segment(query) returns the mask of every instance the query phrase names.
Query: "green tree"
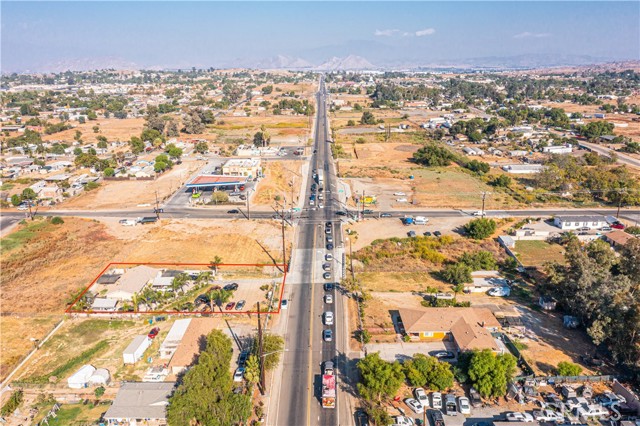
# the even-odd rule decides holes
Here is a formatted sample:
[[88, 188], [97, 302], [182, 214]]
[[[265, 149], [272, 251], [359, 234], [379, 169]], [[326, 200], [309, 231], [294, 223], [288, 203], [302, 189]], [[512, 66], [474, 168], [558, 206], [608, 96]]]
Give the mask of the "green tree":
[[96, 398], [99, 398], [103, 396], [106, 390], [102, 385], [94, 390], [94, 395], [95, 393]]
[[207, 152], [208, 152], [208, 146], [207, 142], [198, 142], [195, 146], [194, 150], [199, 153], [203, 154]]
[[512, 377], [515, 372], [516, 366], [516, 359], [510, 354], [495, 355], [491, 350], [486, 349], [482, 351], [474, 352], [471, 358], [469, 366], [468, 374], [471, 381], [474, 386], [483, 397], [496, 397], [506, 395], [507, 386]]
[[457, 284], [472, 283], [472, 275], [471, 277], [472, 269], [468, 265], [462, 262], [456, 262], [448, 265], [443, 269], [442, 274], [443, 278], [448, 282], [453, 284]]
[[508, 187], [511, 185], [512, 181], [511, 177], [503, 174], [496, 177], [493, 182], [493, 185], [499, 187]]
[[388, 398], [392, 396], [397, 392], [404, 381], [405, 377], [402, 366], [399, 362], [390, 363], [381, 359], [378, 352], [368, 354], [357, 363], [358, 368], [362, 378], [362, 382], [357, 385], [360, 395], [366, 400], [378, 403], [382, 402], [383, 398]]
[[216, 255], [212, 261], [210, 261], [210, 268], [214, 270], [213, 271], [217, 273], [219, 265], [222, 263], [222, 259], [221, 257]]
[[451, 370], [451, 366], [447, 363], [439, 362], [436, 358], [420, 354], [416, 354], [413, 360], [406, 361], [403, 366], [405, 374], [410, 384], [417, 387], [425, 387], [441, 391], [450, 388], [453, 384], [454, 377]]
[[76, 130], [74, 136], [74, 140], [78, 141], [79, 143], [82, 139], [82, 132], [80, 130]]
[[488, 251], [483, 250], [475, 252], [466, 252], [460, 257], [459, 261], [469, 266], [472, 270], [476, 271], [481, 270], [493, 270], [496, 268], [497, 264], [496, 260], [492, 253]]
[[352, 127], [350, 126], [355, 126], [355, 121], [353, 120], [348, 120], [347, 125], [347, 126]]
[[183, 154], [183, 150], [182, 149], [177, 147], [173, 144], [168, 144], [165, 150], [170, 157], [175, 159], [179, 159], [182, 155]]
[[364, 111], [361, 118], [359, 123], [366, 125], [371, 125], [376, 124], [376, 120], [374, 114], [369, 111]]
[[219, 330], [214, 330], [207, 337], [206, 349], [200, 353], [196, 365], [189, 369], [179, 386], [170, 397], [167, 409], [167, 421], [170, 426], [204, 425], [213, 426], [220, 426], [244, 423], [249, 417], [251, 413], [251, 394], [237, 394], [231, 391], [234, 387], [229, 366], [231, 362], [232, 351], [231, 340]]
[[464, 225], [464, 229], [468, 236], [472, 238], [477, 240], [484, 239], [490, 236], [495, 232], [496, 228], [496, 222], [492, 219], [483, 218], [479, 218], [471, 221]]
[[12, 205], [17, 207], [18, 206], [22, 203], [22, 199], [21, 195], [17, 194], [13, 194], [11, 197], [11, 203]]
[[481, 161], [476, 160], [472, 160], [467, 163], [465, 167], [470, 170], [476, 173], [481, 175], [489, 172], [490, 168], [489, 164]]
[[257, 147], [261, 147], [268, 146], [270, 143], [271, 138], [270, 137], [265, 131], [259, 131], [254, 134], [253, 140], [253, 144]]
[[134, 154], [138, 154], [144, 151], [145, 147], [144, 143], [139, 137], [133, 136], [132, 136], [129, 143], [131, 148], [131, 152]]
[[233, 292], [229, 290], [219, 289], [212, 289], [209, 293], [210, 304], [210, 308], [213, 312], [214, 306], [214, 302], [219, 308], [220, 312], [222, 312], [222, 305], [226, 303], [230, 300], [233, 295]]
[[245, 367], [245, 372], [244, 377], [252, 386], [260, 381], [260, 367], [257, 355], [251, 354], [248, 358]]
[[[274, 334], [269, 334], [265, 333], [263, 336], [263, 341], [264, 367], [266, 371], [272, 370], [279, 364], [280, 356], [284, 348], [284, 341], [282, 337]], [[252, 352], [257, 355], [259, 351], [257, 337], [253, 342]]]
[[557, 370], [557, 374], [560, 376], [578, 376], [582, 373], [583, 369], [580, 365], [569, 362], [563, 361], [558, 363]]
[[413, 160], [417, 163], [428, 167], [449, 166], [457, 157], [449, 150], [446, 147], [438, 145], [434, 143], [428, 143], [413, 154]]
[[103, 169], [103, 173], [105, 177], [109, 177], [114, 176], [115, 172], [116, 171], [112, 168], [110, 167]]

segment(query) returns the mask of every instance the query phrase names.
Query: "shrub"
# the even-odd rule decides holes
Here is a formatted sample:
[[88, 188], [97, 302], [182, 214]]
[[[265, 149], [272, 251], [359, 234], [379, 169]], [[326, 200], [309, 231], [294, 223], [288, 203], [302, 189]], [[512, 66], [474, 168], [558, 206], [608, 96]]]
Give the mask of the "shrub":
[[23, 401], [23, 390], [16, 390], [11, 396], [5, 404], [1, 407], [0, 414], [3, 416], [9, 416], [20, 406]]
[[64, 220], [60, 217], [59, 216], [55, 216], [51, 219], [51, 223], [55, 225], [57, 225], [64, 224]]
[[492, 219], [483, 218], [479, 218], [471, 221], [464, 226], [464, 229], [470, 238], [477, 239], [477, 240], [484, 239], [492, 235], [495, 231], [497, 226], [495, 221]]
[[448, 282], [454, 284], [459, 284], [468, 283], [472, 282], [471, 274], [472, 270], [467, 264], [460, 262], [455, 262], [457, 263], [447, 265], [442, 272], [443, 278]]
[[99, 183], [92, 181], [93, 182], [88, 182], [85, 186], [85, 190], [88, 191], [90, 191], [99, 187], [100, 185]]
[[581, 366], [577, 364], [569, 362], [563, 361], [558, 364], [557, 371], [558, 376], [577, 376], [581, 374], [583, 370]]
[[98, 398], [99, 398], [104, 395], [105, 391], [105, 389], [103, 386], [99, 386], [101, 387], [96, 388], [94, 392], [95, 396]]

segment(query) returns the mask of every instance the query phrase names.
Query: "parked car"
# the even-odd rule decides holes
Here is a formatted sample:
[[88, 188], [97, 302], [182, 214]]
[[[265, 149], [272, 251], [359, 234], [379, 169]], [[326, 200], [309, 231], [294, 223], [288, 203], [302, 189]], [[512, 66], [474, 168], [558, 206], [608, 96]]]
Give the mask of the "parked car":
[[443, 416], [441, 411], [439, 410], [430, 410], [429, 412], [431, 416], [433, 422], [433, 426], [445, 426], [445, 424]]
[[381, 213], [380, 217], [383, 218], [387, 218], [392, 217], [392, 214], [390, 213]]
[[332, 226], [332, 222], [328, 221], [325, 223], [325, 225], [327, 228], [331, 228]]
[[244, 367], [249, 355], [249, 353], [248, 351], [245, 351], [241, 352], [239, 357], [238, 360], [238, 364], [240, 367]]
[[395, 200], [397, 201], [395, 202], [404, 203], [408, 202], [407, 198], [399, 198]]
[[332, 341], [332, 330], [328, 329], [327, 329], [323, 331], [323, 340], [326, 341]]
[[334, 245], [330, 243], [326, 245], [326, 249], [328, 250], [332, 250], [334, 249]]
[[339, 216], [347, 216], [348, 214], [347, 212], [343, 211], [336, 211], [335, 214]]
[[393, 418], [394, 423], [392, 424], [399, 426], [413, 426], [415, 423], [413, 419], [409, 417], [403, 416], [397, 416]]
[[324, 290], [327, 291], [331, 291], [333, 288], [333, 284], [331, 283], [325, 283], [324, 286]]
[[434, 351], [430, 351], [429, 354], [431, 356], [440, 359], [455, 359], [455, 355], [452, 351], [442, 350], [436, 350]]
[[533, 411], [533, 416], [536, 421], [547, 422], [556, 422], [560, 424], [564, 423], [564, 416], [561, 414], [549, 409], [545, 409], [543, 410], [539, 410]]
[[422, 414], [424, 411], [422, 404], [415, 399], [411, 398], [407, 398], [404, 402], [414, 413], [418, 414]]
[[439, 237], [442, 235], [440, 231], [434, 231], [434, 236]]
[[506, 420], [512, 422], [534, 422], [534, 419], [532, 415], [528, 413], [524, 412], [511, 412], [506, 414]]
[[408, 237], [412, 238], [417, 236], [416, 235], [415, 231], [411, 230], [413, 231], [410, 231], [407, 233]]
[[238, 311], [242, 310], [244, 307], [246, 303], [245, 300], [239, 300], [241, 301], [237, 302], [235, 309]]
[[323, 277], [325, 280], [329, 280], [331, 279], [331, 275], [333, 275], [329, 272], [325, 272], [323, 273]]
[[233, 381], [236, 382], [242, 382], [244, 377], [245, 372], [245, 368], [244, 367], [240, 367], [236, 369], [233, 377]]
[[625, 229], [625, 225], [621, 223], [616, 223], [611, 225], [611, 228], [616, 229]]
[[154, 339], [158, 334], [160, 329], [158, 328], [160, 327], [155, 327], [151, 329], [151, 330], [148, 334], [148, 338], [150, 339]]
[[232, 209], [226, 212], [229, 214], [236, 214], [240, 213], [238, 209]]
[[323, 266], [323, 270], [326, 271], [330, 271], [331, 269], [331, 263], [324, 263]]
[[444, 398], [444, 404], [445, 414], [448, 415], [457, 415], [457, 405], [456, 398], [454, 394], [447, 394]]
[[333, 302], [333, 296], [330, 294], [326, 294], [324, 297], [324, 302], [328, 304], [332, 304]]
[[439, 392], [433, 392], [431, 395], [431, 407], [435, 409], [441, 409], [442, 407], [442, 394]]
[[284, 299], [281, 302], [281, 309], [287, 309], [288, 307], [288, 300]]
[[326, 238], [326, 242], [329, 243], [333, 243], [333, 239], [331, 235], [328, 235]]
[[432, 235], [432, 233], [428, 231], [427, 231], [422, 234], [427, 237], [433, 236]]
[[210, 302], [210, 298], [207, 296], [209, 295], [201, 294], [203, 295], [199, 295], [194, 301], [194, 304], [197, 306], [203, 304], [209, 304]]
[[482, 402], [481, 397], [478, 391], [473, 387], [471, 387], [469, 391], [469, 394], [471, 405], [476, 408], [481, 406]]
[[225, 309], [226, 310], [232, 310], [234, 308], [235, 304], [235, 302], [230, 302], [226, 304]]
[[414, 394], [415, 398], [424, 408], [428, 407], [429, 403], [428, 402], [428, 397], [424, 389], [420, 387], [414, 390]]
[[396, 192], [392, 195], [397, 196], [404, 196], [407, 194], [403, 192]]
[[596, 397], [596, 402], [600, 403], [603, 407], [610, 407], [615, 404], [626, 403], [626, 399], [623, 397], [612, 392], [607, 391], [600, 395]]
[[233, 291], [237, 290], [238, 288], [238, 284], [236, 283], [230, 283], [232, 284], [228, 284], [223, 287], [224, 290]]
[[459, 396], [461, 397], [458, 397], [458, 409], [461, 414], [470, 414], [471, 412], [470, 403], [468, 398], [463, 396]]
[[333, 260], [333, 255], [331, 253], [327, 253], [326, 255], [325, 253], [325, 259], [326, 261], [330, 261]]
[[325, 227], [325, 233], [327, 234], [331, 234], [332, 232], [332, 228], [330, 227]]
[[374, 211], [370, 209], [365, 209], [364, 211], [363, 209], [363, 214], [374, 214]]
[[506, 287], [494, 287], [490, 289], [487, 293], [489, 296], [500, 297], [505, 297], [510, 295], [511, 288], [510, 290], [510, 288], [505, 286]]

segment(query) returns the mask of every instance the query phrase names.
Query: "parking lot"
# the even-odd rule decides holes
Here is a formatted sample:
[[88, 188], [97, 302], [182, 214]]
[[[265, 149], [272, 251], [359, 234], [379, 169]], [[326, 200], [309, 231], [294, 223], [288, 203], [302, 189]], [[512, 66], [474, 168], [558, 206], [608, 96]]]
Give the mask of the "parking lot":
[[[262, 310], [266, 309], [272, 302], [272, 309], [277, 309], [279, 301], [279, 290], [282, 283], [282, 279], [224, 279], [226, 280], [217, 282], [212, 286], [213, 288], [220, 287], [224, 288], [235, 283], [238, 287], [234, 292], [228, 302], [221, 304], [222, 311], [226, 313], [253, 312], [257, 312], [257, 303], [260, 302]], [[200, 311], [205, 311], [211, 308], [203, 303], [196, 303], [196, 309]], [[240, 310], [237, 307], [239, 301], [244, 301], [244, 305]], [[207, 296], [209, 292], [206, 288], [200, 295]], [[218, 307], [214, 306], [214, 311], [219, 311]], [[208, 298], [203, 298], [200, 300], [208, 300]]]

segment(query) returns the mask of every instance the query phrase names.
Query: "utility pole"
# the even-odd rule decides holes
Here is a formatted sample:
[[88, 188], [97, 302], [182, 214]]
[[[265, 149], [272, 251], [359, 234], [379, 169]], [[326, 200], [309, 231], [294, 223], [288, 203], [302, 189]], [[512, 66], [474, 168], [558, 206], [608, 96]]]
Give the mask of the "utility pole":
[[619, 195], [617, 210], [616, 218], [619, 219], [619, 215], [622, 203], [623, 196], [621, 195]]
[[247, 212], [247, 217], [250, 221], [250, 201], [251, 189], [247, 190], [246, 204]]
[[260, 378], [260, 384], [259, 388], [260, 388], [261, 395], [265, 395], [266, 386], [265, 381], [264, 367], [263, 344], [263, 339], [261, 321], [260, 308], [260, 304], [258, 301], [257, 305], [258, 317], [258, 324], [259, 356]]
[[156, 189], [155, 194], [155, 209], [156, 217], [159, 221], [160, 218], [159, 213], [159, 206], [158, 193]]
[[364, 221], [365, 201], [365, 192], [363, 189], [362, 201], [361, 199], [362, 205], [362, 218]]
[[483, 192], [482, 195], [482, 204], [481, 217], [484, 218], [485, 214], [485, 199], [487, 194], [488, 194], [487, 192]]
[[286, 250], [285, 229], [285, 225], [284, 208], [282, 209], [281, 218], [281, 224], [282, 240], [282, 244], [283, 266], [283, 271], [287, 272], [288, 270], [286, 256]]

